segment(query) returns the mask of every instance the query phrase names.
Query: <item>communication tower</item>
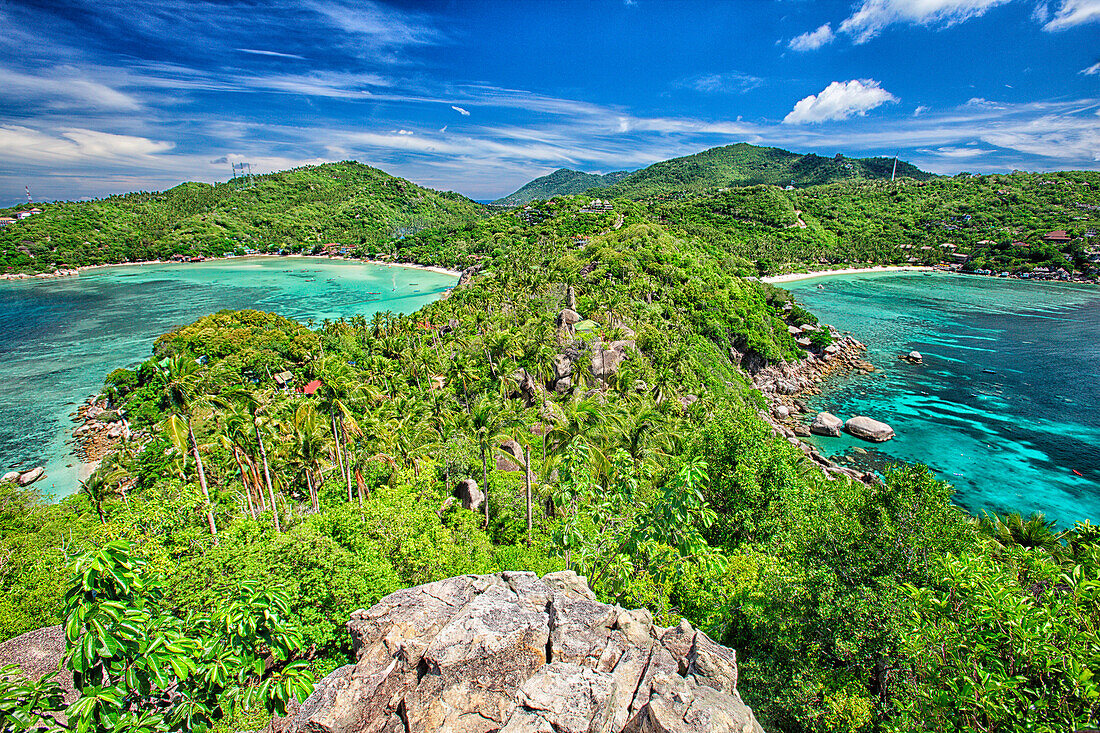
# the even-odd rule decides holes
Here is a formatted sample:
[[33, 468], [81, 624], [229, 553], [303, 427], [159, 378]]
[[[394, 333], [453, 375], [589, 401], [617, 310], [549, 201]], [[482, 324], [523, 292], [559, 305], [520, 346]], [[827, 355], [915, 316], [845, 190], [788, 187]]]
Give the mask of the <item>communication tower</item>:
[[233, 182], [241, 188], [252, 188], [254, 185], [254, 177], [252, 172], [250, 163], [246, 162], [231, 163], [232, 175]]

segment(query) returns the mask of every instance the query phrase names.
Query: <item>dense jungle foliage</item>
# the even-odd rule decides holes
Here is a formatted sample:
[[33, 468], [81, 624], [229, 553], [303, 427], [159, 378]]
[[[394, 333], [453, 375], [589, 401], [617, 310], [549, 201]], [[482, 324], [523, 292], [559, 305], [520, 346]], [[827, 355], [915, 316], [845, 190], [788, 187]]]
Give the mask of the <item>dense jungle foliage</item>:
[[[738, 651], [740, 691], [768, 731], [1064, 731], [1100, 723], [1099, 537], [1089, 523], [1059, 536], [1040, 518], [971, 518], [951, 504], [951, 489], [921, 467], [896, 467], [873, 485], [825, 473], [759, 419], [763, 399], [736, 365], [742, 354], [775, 361], [802, 357], [786, 326], [809, 318], [781, 290], [736, 276], [757, 269], [721, 240], [653, 223], [644, 205], [617, 202], [614, 212], [579, 214], [580, 196], [445, 229], [426, 229], [399, 241], [401, 258], [435, 261], [449, 251], [481, 266], [468, 282], [419, 312], [325, 323], [315, 330], [276, 315], [252, 311], [220, 312], [164, 335], [140, 368], [112, 372], [104, 386], [135, 431], [74, 496], [53, 506], [8, 483], [0, 487], [2, 638], [65, 620], [77, 669], [136, 671], [109, 687], [85, 688], [80, 714], [96, 730], [256, 729], [296, 691], [349, 659], [344, 624], [350, 613], [399, 588], [459, 574], [526, 568], [541, 573], [569, 567], [584, 575], [603, 601], [649, 608], [665, 626], [684, 618]], [[149, 700], [147, 722], [110, 718], [111, 707], [158, 674], [190, 679], [187, 658], [208, 677], [221, 667], [211, 651], [229, 597], [237, 618], [271, 618], [288, 659], [193, 691], [195, 716], [182, 723]], [[787, 223], [793, 210], [766, 189], [759, 201], [724, 198], [727, 215]], [[143, 629], [185, 636], [192, 627], [202, 641], [160, 661], [145, 654]], [[473, 479], [489, 499], [474, 512], [453, 497], [464, 479]], [[49, 695], [0, 685], [0, 710]], [[298, 387], [319, 379], [315, 394], [279, 389], [271, 375], [290, 370]], [[240, 660], [253, 658], [257, 629], [248, 628], [232, 641]], [[614, 369], [600, 368], [594, 356], [616, 341], [626, 358]], [[560, 325], [571, 291], [582, 322]], [[71, 557], [87, 552], [74, 578]], [[115, 620], [139, 618], [132, 632]]]
[[[761, 274], [856, 265], [889, 264], [958, 264], [964, 271], [1029, 272], [1041, 267], [1094, 274], [1100, 267], [1100, 174], [1091, 171], [1039, 174], [962, 175], [925, 181], [856, 181], [789, 191], [767, 186], [737, 188], [682, 200], [649, 204], [651, 215], [673, 230], [707, 240], [737, 256], [753, 261]], [[1054, 230], [1064, 230], [1069, 240], [1058, 244], [1045, 241], [1043, 237]]]
[[494, 206], [520, 206], [536, 200], [547, 200], [556, 196], [574, 195], [605, 188], [632, 174], [628, 171], [618, 171], [605, 174], [593, 174], [562, 168], [547, 175], [534, 179], [511, 194], [493, 201]]
[[[775, 148], [739, 143], [732, 145], [714, 148], [692, 155], [660, 162], [635, 172], [613, 185], [592, 193], [596, 195], [637, 199], [679, 199], [724, 188], [761, 185], [806, 187], [859, 179], [890, 179], [894, 170], [894, 158], [849, 158], [839, 155], [829, 158], [811, 154], [804, 155]], [[904, 161], [897, 161], [897, 175], [918, 180], [931, 179], [931, 175]]]
[[[456, 194], [435, 192], [356, 163], [326, 164], [217, 185], [188, 183], [162, 193], [136, 193], [91, 202], [42, 204], [43, 212], [0, 229], [0, 274], [49, 272], [62, 267], [185, 256], [283, 252], [323, 253], [370, 258], [409, 258], [417, 262], [463, 269], [538, 231], [547, 239], [585, 238], [605, 231], [623, 214], [626, 222], [655, 221], [680, 236], [704, 241], [712, 255], [740, 260], [738, 273], [760, 275], [836, 267], [890, 264], [950, 265], [967, 272], [1052, 273], [1062, 270], [1093, 276], [1100, 272], [1100, 175], [1094, 172], [1024, 173], [931, 177], [899, 161], [899, 180], [888, 181], [893, 159], [827, 159], [741, 144], [660, 163], [580, 197], [544, 186], [548, 201], [534, 200], [522, 210], [490, 215], [490, 210]], [[629, 196], [640, 200], [616, 199], [613, 212], [579, 213], [593, 197]], [[792, 191], [760, 182], [783, 183], [793, 167], [807, 174]], [[483, 252], [472, 245], [491, 232], [494, 242]], [[1047, 241], [1046, 234], [1064, 231], [1065, 240]], [[637, 188], [621, 188], [633, 180]]]
[[484, 207], [456, 193], [433, 191], [353, 161], [301, 168], [210, 185], [190, 182], [163, 192], [138, 192], [93, 201], [38, 204], [43, 212], [0, 229], [0, 272], [48, 272], [61, 267], [166, 259], [176, 254], [191, 256], [221, 256], [226, 253], [315, 252], [330, 242], [368, 257], [396, 239], [429, 226], [471, 221], [483, 214]]

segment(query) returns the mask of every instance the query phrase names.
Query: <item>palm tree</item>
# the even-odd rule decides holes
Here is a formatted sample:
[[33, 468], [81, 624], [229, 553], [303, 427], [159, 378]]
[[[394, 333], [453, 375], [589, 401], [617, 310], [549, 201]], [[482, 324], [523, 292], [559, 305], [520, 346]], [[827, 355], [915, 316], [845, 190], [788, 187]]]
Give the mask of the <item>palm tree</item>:
[[103, 502], [111, 493], [114, 477], [105, 475], [105, 471], [97, 470], [80, 483], [80, 492], [87, 496], [95, 508], [102, 524], [106, 523], [105, 517], [102, 506]]
[[182, 439], [185, 432], [190, 451], [196, 464], [198, 479], [205, 503], [204, 508], [210, 531], [214, 539], [214, 545], [218, 543], [216, 526], [209, 492], [199, 447], [194, 435], [192, 424], [192, 412], [205, 398], [198, 381], [198, 365], [195, 360], [180, 354], [169, 358], [158, 368], [157, 373], [161, 388], [162, 395], [177, 412], [169, 416], [169, 431], [182, 452], [186, 452]]
[[321, 479], [321, 460], [324, 454], [325, 440], [321, 421], [318, 417], [315, 402], [300, 402], [290, 416], [290, 421], [282, 425], [289, 438], [286, 448], [290, 460], [297, 465], [306, 481], [313, 511], [319, 511], [319, 491]]
[[495, 445], [508, 436], [501, 431], [504, 425], [501, 415], [500, 407], [489, 397], [483, 396], [472, 407], [469, 414], [468, 423], [474, 442], [478, 447], [482, 465], [483, 489], [485, 495], [484, 510], [486, 527], [489, 522], [489, 503], [490, 489], [488, 481], [488, 473], [487, 458], [491, 455]]
[[[223, 395], [219, 399], [225, 404], [236, 404], [244, 415], [248, 416], [249, 427], [253, 432], [260, 454], [263, 470], [263, 474], [273, 516], [273, 522], [276, 532], [281, 532], [281, 526], [278, 506], [270, 469], [266, 447], [262, 434], [268, 430], [268, 425], [261, 417], [268, 407], [271, 400], [271, 392], [255, 392], [241, 387]], [[261, 499], [264, 495], [260, 491]]]
[[[533, 529], [531, 447], [535, 437], [531, 430], [533, 418], [530, 410], [512, 408], [505, 416], [503, 420], [503, 428], [510, 431], [511, 436], [524, 450], [522, 467], [525, 475], [525, 504], [527, 527], [527, 543], [531, 545]], [[508, 455], [509, 460], [514, 460], [514, 456]]]
[[1000, 515], [983, 512], [983, 516], [978, 519], [979, 527], [1001, 546], [1006, 548], [1015, 545], [1030, 549], [1040, 549], [1054, 556], [1065, 550], [1062, 544], [1064, 533], [1056, 532], [1057, 524], [1054, 520], [1046, 520], [1045, 515], [1036, 511], [1025, 521], [1019, 513]]

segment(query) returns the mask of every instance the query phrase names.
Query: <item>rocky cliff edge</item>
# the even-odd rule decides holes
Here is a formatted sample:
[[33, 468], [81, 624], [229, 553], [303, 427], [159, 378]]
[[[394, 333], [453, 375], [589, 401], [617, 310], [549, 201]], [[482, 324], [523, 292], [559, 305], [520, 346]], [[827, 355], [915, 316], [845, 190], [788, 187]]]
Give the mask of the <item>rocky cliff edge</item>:
[[506, 572], [495, 575], [461, 576], [392, 593], [370, 609], [354, 613], [348, 627], [353, 639], [357, 662], [340, 668], [322, 680], [294, 717], [279, 727], [291, 733], [416, 733], [421, 732], [476, 733], [763, 733], [753, 714], [737, 694], [736, 652], [717, 644], [685, 622], [667, 629], [654, 625], [648, 610], [629, 611], [598, 602], [582, 577], [570, 572], [553, 573], [542, 578], [527, 572]]

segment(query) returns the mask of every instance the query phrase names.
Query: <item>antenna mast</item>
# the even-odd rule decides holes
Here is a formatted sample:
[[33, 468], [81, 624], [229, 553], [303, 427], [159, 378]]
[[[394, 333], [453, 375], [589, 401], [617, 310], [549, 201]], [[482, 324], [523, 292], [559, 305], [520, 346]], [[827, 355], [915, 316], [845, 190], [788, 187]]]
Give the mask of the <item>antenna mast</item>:
[[895, 179], [897, 163], [898, 159], [898, 155], [895, 155], [893, 164], [893, 168], [891, 178], [891, 182], [894, 182]]
[[31, 196], [29, 192], [29, 185], [25, 186], [25, 190], [27, 198], [28, 204], [34, 203], [33, 202]]

